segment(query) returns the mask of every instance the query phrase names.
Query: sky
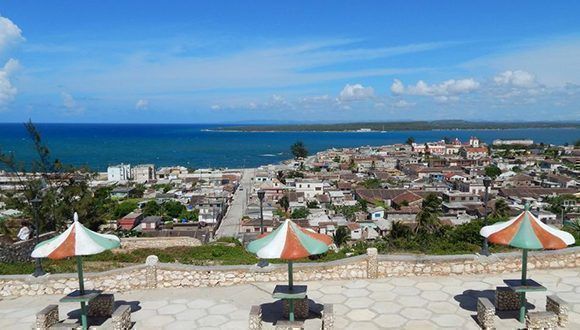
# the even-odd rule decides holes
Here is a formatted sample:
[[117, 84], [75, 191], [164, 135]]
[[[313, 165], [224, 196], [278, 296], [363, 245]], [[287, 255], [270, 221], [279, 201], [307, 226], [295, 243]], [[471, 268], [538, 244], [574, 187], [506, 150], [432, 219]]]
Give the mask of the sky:
[[461, 119], [477, 121], [580, 121], [580, 1], [574, 1], [171, 1], [93, 0], [79, 1], [3, 0], [0, 4], [0, 122], [21, 122], [30, 119], [36, 122], [95, 123], [299, 123]]

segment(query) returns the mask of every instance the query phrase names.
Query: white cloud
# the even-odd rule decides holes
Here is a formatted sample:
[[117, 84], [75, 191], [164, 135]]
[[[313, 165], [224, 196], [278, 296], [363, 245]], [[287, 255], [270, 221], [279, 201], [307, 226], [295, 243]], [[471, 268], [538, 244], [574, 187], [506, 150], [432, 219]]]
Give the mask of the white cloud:
[[213, 110], [218, 110], [222, 109], [222, 106], [215, 104], [213, 106], [212, 104], [210, 108]]
[[398, 95], [404, 94], [405, 90], [404, 84], [398, 79], [394, 79], [394, 81], [390, 89], [393, 94]]
[[526, 71], [518, 70], [513, 71], [507, 70], [495, 76], [493, 79], [496, 84], [501, 85], [511, 86], [525, 88], [530, 88], [536, 86], [536, 80], [535, 75]]
[[63, 103], [63, 107], [67, 110], [68, 113], [73, 114], [78, 114], [84, 112], [84, 106], [80, 105], [74, 98], [71, 94], [66, 92], [62, 92], [61, 95]]
[[[0, 69], [0, 107], [4, 107], [16, 97], [18, 90], [14, 85], [12, 79], [14, 74], [20, 66], [17, 60], [10, 58]], [[13, 23], [10, 19], [0, 16], [0, 54], [4, 53], [9, 47], [23, 41], [22, 32], [18, 26]]]
[[403, 100], [402, 99], [393, 103], [392, 106], [396, 108], [406, 108], [411, 107], [415, 105], [415, 103], [407, 102], [409, 101]]
[[2, 52], [11, 45], [16, 44], [24, 40], [21, 29], [16, 25], [9, 19], [5, 17], [0, 16], [0, 52]]
[[347, 84], [342, 90], [339, 95], [338, 99], [343, 102], [348, 101], [353, 101], [364, 100], [369, 99], [374, 97], [374, 89], [371, 87], [365, 87], [360, 84], [352, 84], [354, 85]]
[[140, 110], [145, 110], [149, 108], [149, 100], [144, 99], [140, 99], [136, 102], [135, 107], [135, 109]]
[[17, 60], [11, 59], [0, 69], [0, 107], [3, 107], [14, 99], [18, 91], [16, 87], [12, 83], [10, 78], [13, 73], [19, 68], [19, 64]]
[[471, 93], [476, 91], [480, 88], [481, 84], [473, 78], [457, 79], [453, 79], [442, 82], [438, 84], [429, 84], [422, 80], [420, 80], [414, 85], [409, 85], [405, 86], [400, 80], [395, 79], [391, 87], [391, 92], [395, 95], [429, 96], [431, 96], [438, 103], [443, 103], [451, 101], [458, 101], [458, 95]]

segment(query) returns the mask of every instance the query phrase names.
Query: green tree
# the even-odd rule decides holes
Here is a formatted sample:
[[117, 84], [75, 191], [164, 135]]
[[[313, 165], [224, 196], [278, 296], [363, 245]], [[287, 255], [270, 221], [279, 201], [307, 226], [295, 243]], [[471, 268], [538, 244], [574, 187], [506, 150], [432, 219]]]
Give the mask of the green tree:
[[289, 208], [289, 199], [287, 195], [285, 195], [279, 199], [277, 203], [283, 208], [285, 213], [287, 213]]
[[491, 177], [489, 178], [495, 179], [502, 173], [501, 169], [497, 166], [492, 164], [492, 165], [487, 166], [484, 171], [486, 176]]
[[422, 207], [421, 211], [417, 214], [416, 218], [416, 222], [415, 233], [424, 233], [431, 234], [435, 232], [441, 225], [439, 218], [441, 202], [435, 193], [429, 193], [425, 198], [422, 203]]
[[160, 205], [154, 200], [150, 200], [144, 205], [143, 210], [143, 215], [146, 216], [161, 216], [163, 213], [163, 207]]
[[130, 201], [124, 201], [118, 204], [115, 208], [113, 215], [116, 219], [121, 218], [127, 215], [132, 212], [138, 207], [137, 202], [129, 200]]
[[368, 189], [377, 189], [382, 188], [382, 183], [380, 179], [372, 178], [368, 179], [367, 179], [364, 181], [362, 183], [363, 186]]
[[307, 217], [310, 213], [310, 212], [308, 209], [308, 208], [303, 207], [295, 209], [292, 213], [291, 216], [292, 219], [303, 219]]
[[48, 230], [62, 229], [72, 218], [74, 212], [78, 212], [80, 221], [92, 229], [97, 229], [103, 218], [107, 198], [96, 199], [88, 184], [91, 179], [95, 177], [95, 173], [84, 167], [79, 168], [64, 164], [52, 156], [50, 150], [43, 140], [40, 133], [30, 120], [24, 126], [32, 142], [36, 158], [28, 163], [17, 160], [13, 152], [4, 152], [0, 147], [0, 167], [14, 177], [23, 188], [22, 193], [9, 195], [6, 203], [17, 205], [19, 210], [23, 212], [26, 217], [33, 218], [35, 213], [32, 202], [38, 196], [42, 201], [38, 208], [39, 220], [38, 232], [42, 233]]
[[504, 199], [497, 199], [495, 203], [494, 208], [492, 214], [493, 217], [499, 218], [503, 218], [508, 216], [510, 211], [510, 209], [508, 205]]
[[166, 215], [173, 218], [178, 218], [181, 213], [185, 211], [186, 211], [186, 207], [178, 201], [172, 200], [170, 200], [163, 203], [163, 208], [165, 212]]
[[315, 200], [307, 202], [307, 207], [311, 209], [315, 209], [319, 207], [319, 205], [318, 201]]
[[412, 137], [408, 137], [406, 141], [406, 144], [411, 145], [414, 143], [415, 143], [415, 141], [414, 137], [410, 136]]
[[295, 158], [296, 159], [302, 158], [306, 158], [308, 155], [308, 151], [303, 142], [301, 141], [296, 141], [291, 147], [291, 152]]
[[340, 247], [347, 243], [350, 238], [350, 234], [348, 228], [343, 226], [337, 228], [337, 229], [333, 235], [333, 240], [334, 244], [338, 247]]

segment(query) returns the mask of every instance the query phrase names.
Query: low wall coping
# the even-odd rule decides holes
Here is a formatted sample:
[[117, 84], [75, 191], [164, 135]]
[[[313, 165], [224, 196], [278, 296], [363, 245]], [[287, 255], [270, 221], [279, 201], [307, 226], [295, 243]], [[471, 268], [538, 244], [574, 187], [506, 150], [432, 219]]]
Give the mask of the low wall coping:
[[[522, 252], [516, 251], [517, 252], [499, 253], [487, 257], [475, 254], [463, 255], [420, 255], [412, 254], [390, 255], [378, 255], [378, 261], [399, 261], [418, 262], [441, 261], [462, 261], [467, 260], [494, 261], [500, 259], [520, 256]], [[275, 264], [271, 264], [267, 267], [261, 268], [254, 264], [250, 265], [223, 265], [207, 266], [191, 265], [175, 263], [159, 263], [155, 266], [161, 270], [177, 270], [206, 272], [219, 271], [244, 271], [257, 273], [262, 272], [266, 273], [280, 270], [284, 270], [288, 267], [285, 263]], [[367, 260], [368, 256], [366, 254], [337, 260], [325, 262], [299, 263], [294, 263], [294, 269], [322, 268], [353, 264], [362, 261]], [[23, 280], [30, 283], [42, 282], [48, 279], [66, 279], [77, 278], [77, 273], [61, 273], [57, 274], [50, 274], [36, 278], [29, 274], [7, 275], [0, 275], [0, 280]], [[145, 269], [150, 267], [144, 264], [140, 264], [96, 273], [85, 273], [85, 277], [88, 278], [113, 275], [125, 273], [129, 271]], [[536, 251], [530, 251], [530, 256], [580, 253], [580, 246], [558, 250]]]

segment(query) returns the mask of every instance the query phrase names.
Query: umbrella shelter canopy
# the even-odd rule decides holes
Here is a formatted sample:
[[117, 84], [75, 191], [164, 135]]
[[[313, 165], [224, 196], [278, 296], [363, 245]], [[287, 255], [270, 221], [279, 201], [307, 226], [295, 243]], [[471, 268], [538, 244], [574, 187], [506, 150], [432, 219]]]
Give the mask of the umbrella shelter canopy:
[[81, 300], [81, 317], [83, 329], [88, 329], [87, 318], [86, 301], [82, 300], [85, 295], [82, 264], [82, 256], [92, 255], [116, 248], [120, 246], [120, 239], [116, 236], [96, 233], [82, 225], [78, 220], [78, 215], [75, 211], [73, 223], [61, 234], [49, 240], [43, 241], [37, 245], [31, 254], [33, 258], [61, 259], [69, 257], [77, 257], [77, 269], [79, 281], [79, 294], [77, 298]]
[[292, 268], [293, 260], [304, 258], [313, 255], [321, 254], [327, 252], [330, 246], [333, 242], [332, 238], [326, 235], [316, 233], [299, 226], [288, 218], [282, 225], [272, 232], [262, 235], [257, 239], [248, 244], [247, 250], [264, 259], [282, 259], [288, 261], [288, 290], [286, 293], [290, 295], [297, 295], [294, 297], [273, 297], [278, 298], [287, 299], [289, 304], [289, 320], [294, 322], [294, 299], [300, 299], [295, 297], [299, 296], [303, 298], [300, 294], [305, 296], [306, 288], [304, 287], [303, 292], [297, 292], [301, 290], [293, 286], [293, 272]]
[[284, 223], [275, 230], [270, 233], [265, 234], [256, 240], [252, 241], [247, 247], [248, 251], [256, 254], [258, 257], [266, 259], [273, 259], [294, 260], [304, 258], [313, 255], [321, 254], [328, 251], [329, 245], [333, 243], [332, 238], [326, 235], [313, 232], [299, 226], [288, 218]]
[[523, 289], [520, 292], [520, 311], [519, 318], [520, 322], [524, 322], [526, 311], [525, 287], [529, 284], [527, 280], [527, 260], [528, 250], [553, 250], [566, 248], [567, 246], [575, 243], [575, 239], [570, 233], [556, 229], [543, 223], [532, 214], [529, 210], [529, 205], [527, 204], [524, 211], [510, 221], [502, 222], [483, 227], [480, 231], [480, 235], [487, 238], [489, 242], [523, 249], [522, 260], [522, 266], [521, 285]]
[[489, 242], [530, 250], [540, 250], [544, 249], [549, 250], [566, 248], [567, 246], [575, 243], [574, 237], [569, 233], [549, 226], [543, 223], [534, 216], [528, 209], [510, 221], [497, 223], [492, 225], [483, 227], [480, 232], [482, 236], [487, 237]]

